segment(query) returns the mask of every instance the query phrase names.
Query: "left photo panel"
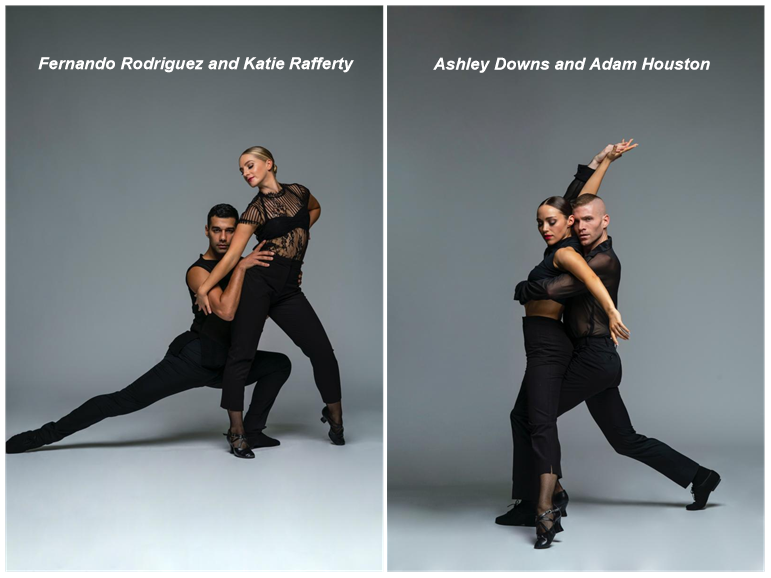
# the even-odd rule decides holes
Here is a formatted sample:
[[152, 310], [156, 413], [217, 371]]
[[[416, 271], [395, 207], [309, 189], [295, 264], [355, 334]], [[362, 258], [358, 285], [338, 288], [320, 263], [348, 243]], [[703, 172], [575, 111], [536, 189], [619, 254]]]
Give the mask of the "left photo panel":
[[383, 171], [383, 9], [379, 7], [29, 7], [6, 7], [6, 569], [12, 571], [375, 571], [382, 570], [383, 504]]

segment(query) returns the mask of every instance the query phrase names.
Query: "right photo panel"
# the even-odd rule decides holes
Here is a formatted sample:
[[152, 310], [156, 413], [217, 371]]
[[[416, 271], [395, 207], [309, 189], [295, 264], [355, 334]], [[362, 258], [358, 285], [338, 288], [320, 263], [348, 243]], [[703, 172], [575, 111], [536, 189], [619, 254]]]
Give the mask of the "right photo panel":
[[755, 571], [763, 569], [764, 494], [763, 475], [763, 205], [763, 7], [389, 7], [387, 12], [388, 272], [387, 306], [388, 571]]

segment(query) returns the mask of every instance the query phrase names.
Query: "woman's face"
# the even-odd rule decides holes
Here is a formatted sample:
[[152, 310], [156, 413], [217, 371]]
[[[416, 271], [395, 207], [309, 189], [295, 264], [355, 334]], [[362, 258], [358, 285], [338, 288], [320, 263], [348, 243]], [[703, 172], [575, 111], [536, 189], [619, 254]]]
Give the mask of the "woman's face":
[[550, 246], [568, 237], [574, 220], [573, 216], [567, 217], [558, 209], [549, 205], [543, 205], [538, 208], [537, 215], [538, 230], [548, 245]]
[[268, 160], [267, 161], [250, 154], [243, 154], [239, 160], [239, 169], [243, 177], [249, 186], [253, 188], [259, 186], [263, 181], [273, 165], [272, 161]]

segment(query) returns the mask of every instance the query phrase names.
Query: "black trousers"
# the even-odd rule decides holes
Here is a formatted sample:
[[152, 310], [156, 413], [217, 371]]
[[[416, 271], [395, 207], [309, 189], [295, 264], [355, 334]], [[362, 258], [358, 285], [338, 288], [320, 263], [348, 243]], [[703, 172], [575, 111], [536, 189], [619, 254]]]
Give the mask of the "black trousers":
[[283, 330], [311, 361], [317, 387], [325, 403], [335, 403], [341, 400], [341, 392], [339, 368], [332, 346], [321, 323], [312, 307], [300, 289], [297, 279], [301, 269], [301, 262], [275, 256], [268, 268], [254, 267], [246, 271], [238, 309], [231, 325], [231, 343], [223, 376], [222, 408], [234, 411], [243, 410], [243, 388], [268, 315]]
[[[621, 362], [610, 337], [582, 338], [575, 343], [573, 353], [562, 383], [557, 412], [559, 416], [585, 401], [593, 418], [612, 447], [617, 453], [637, 460], [651, 467], [684, 488], [692, 482], [699, 467], [697, 463], [660, 441], [637, 433], [634, 429], [618, 389], [622, 377]], [[534, 460], [524, 455], [533, 452], [530, 437], [531, 428], [528, 419], [526, 406], [519, 399], [511, 413], [511, 422], [514, 445], [515, 464], [526, 467]], [[513, 473], [512, 498], [537, 500], [537, 477], [531, 469]]]
[[[163, 360], [127, 387], [114, 393], [94, 397], [58, 421], [45, 424], [41, 429], [42, 438], [47, 445], [95, 424], [106, 418], [128, 414], [142, 409], [164, 398], [198, 387], [219, 387], [223, 372], [201, 367], [201, 341], [196, 339], [187, 344], [177, 355], [168, 352]], [[244, 420], [247, 433], [257, 432], [265, 428], [267, 417], [280, 389], [290, 375], [291, 365], [289, 358], [284, 354], [258, 351], [247, 377], [247, 383], [256, 382], [249, 411]]]
[[558, 407], [563, 378], [571, 360], [573, 347], [561, 321], [536, 316], [522, 318], [527, 364], [525, 373], [514, 410], [527, 424], [531, 446], [528, 452], [515, 451], [513, 467], [515, 486], [528, 488], [528, 497], [534, 491], [537, 496], [540, 474], [552, 473], [562, 478], [560, 462], [560, 448], [557, 426]]

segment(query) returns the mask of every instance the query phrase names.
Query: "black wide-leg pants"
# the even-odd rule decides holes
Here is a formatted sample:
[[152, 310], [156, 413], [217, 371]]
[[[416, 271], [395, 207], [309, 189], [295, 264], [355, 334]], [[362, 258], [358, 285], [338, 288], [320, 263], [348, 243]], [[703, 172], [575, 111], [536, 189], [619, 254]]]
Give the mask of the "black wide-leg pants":
[[[565, 413], [582, 402], [586, 402], [588, 409], [613, 449], [620, 454], [637, 460], [651, 467], [684, 488], [692, 482], [699, 467], [697, 463], [660, 441], [637, 433], [634, 429], [618, 388], [622, 376], [621, 361], [610, 337], [581, 338], [575, 343], [572, 358], [564, 377], [560, 393], [558, 415]], [[529, 436], [529, 425], [519, 412], [511, 411], [511, 421], [515, 455], [532, 451]], [[532, 488], [521, 482], [533, 474], [519, 472], [513, 477], [512, 498], [537, 500], [537, 494], [532, 493]]]
[[239, 306], [231, 326], [231, 343], [223, 376], [221, 407], [233, 411], [243, 410], [243, 388], [268, 315], [280, 327], [311, 361], [317, 387], [325, 404], [341, 401], [341, 390], [339, 368], [332, 346], [318, 317], [299, 287], [298, 279], [301, 269], [301, 262], [275, 256], [269, 267], [252, 267], [246, 271]]
[[565, 331], [562, 322], [547, 317], [523, 317], [523, 327], [527, 364], [519, 394], [511, 414], [512, 426], [516, 422], [527, 434], [528, 449], [518, 447], [517, 442], [525, 442], [524, 438], [515, 441], [513, 460], [513, 483], [519, 493], [518, 498], [532, 499], [538, 495], [540, 475], [552, 473], [562, 478], [560, 460], [561, 456], [557, 425], [560, 394], [564, 376], [572, 357], [573, 346]]
[[[111, 394], [100, 395], [90, 399], [73, 411], [56, 422], [47, 423], [40, 429], [44, 443], [50, 444], [91, 426], [106, 418], [124, 415], [140, 410], [164, 398], [192, 389], [205, 386], [219, 388], [222, 377], [222, 370], [204, 368], [201, 364], [201, 343], [199, 339], [194, 339], [184, 346], [178, 354], [167, 353], [163, 360], [127, 387]], [[258, 351], [247, 375], [246, 383], [256, 382], [249, 411], [244, 420], [247, 433], [257, 432], [265, 428], [268, 415], [281, 388], [291, 373], [291, 363], [286, 354]]]

